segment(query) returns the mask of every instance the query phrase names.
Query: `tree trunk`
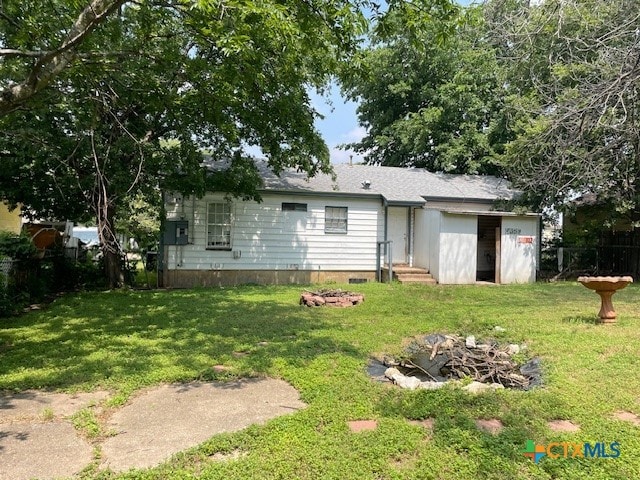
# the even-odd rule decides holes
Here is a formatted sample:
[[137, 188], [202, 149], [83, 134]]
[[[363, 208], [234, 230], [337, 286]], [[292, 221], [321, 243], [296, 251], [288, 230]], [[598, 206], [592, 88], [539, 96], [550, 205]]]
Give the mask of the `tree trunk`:
[[[119, 288], [125, 285], [125, 281], [124, 272], [122, 266], [122, 260], [123, 252], [116, 235], [114, 227], [114, 207], [109, 199], [105, 199], [97, 210], [97, 214], [98, 232], [101, 245], [101, 250], [103, 254], [105, 274], [107, 282], [109, 288]], [[99, 199], [103, 200], [102, 194]]]

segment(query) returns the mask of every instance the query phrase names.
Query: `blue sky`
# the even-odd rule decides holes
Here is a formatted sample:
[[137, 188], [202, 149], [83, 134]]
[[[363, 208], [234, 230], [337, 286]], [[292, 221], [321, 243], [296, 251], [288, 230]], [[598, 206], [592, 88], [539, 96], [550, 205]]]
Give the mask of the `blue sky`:
[[338, 145], [358, 141], [366, 134], [364, 128], [358, 126], [356, 111], [357, 104], [353, 102], [347, 102], [342, 98], [339, 87], [334, 85], [328, 97], [332, 105], [327, 105], [327, 99], [314, 94], [311, 96], [313, 104], [316, 110], [324, 116], [324, 119], [320, 119], [316, 120], [316, 126], [322, 135], [330, 150], [331, 158], [332, 163], [348, 163], [350, 154], [352, 154], [354, 163], [362, 161], [362, 156], [351, 151], [347, 151], [338, 149]]
[[[347, 102], [342, 97], [339, 87], [334, 84], [328, 98], [332, 105], [327, 105], [327, 99], [314, 94], [311, 95], [312, 102], [317, 111], [325, 117], [316, 121], [316, 126], [322, 135], [330, 150], [332, 163], [348, 163], [351, 155], [354, 163], [362, 162], [362, 156], [351, 151], [347, 151], [337, 148], [342, 144], [359, 141], [367, 132], [358, 125], [356, 112], [357, 104], [353, 102]], [[471, 4], [473, 0], [458, 0], [459, 4], [465, 6]]]

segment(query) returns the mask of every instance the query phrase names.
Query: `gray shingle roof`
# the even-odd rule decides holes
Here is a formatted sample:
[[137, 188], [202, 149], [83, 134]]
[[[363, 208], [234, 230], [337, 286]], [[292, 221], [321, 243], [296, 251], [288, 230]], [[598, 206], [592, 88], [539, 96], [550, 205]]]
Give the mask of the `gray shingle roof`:
[[[306, 174], [289, 170], [283, 171], [279, 177], [269, 170], [264, 162], [257, 162], [265, 183], [264, 191], [278, 191], [330, 193], [382, 196], [391, 204], [400, 204], [404, 203], [421, 204], [430, 199], [455, 200], [482, 200], [489, 201], [501, 199], [511, 199], [517, 196], [518, 192], [510, 188], [506, 180], [490, 176], [439, 174], [432, 173], [422, 169], [341, 164], [333, 166], [337, 178], [334, 182], [329, 175], [320, 174], [312, 178], [307, 178]], [[363, 185], [364, 181], [371, 182], [367, 190]]]

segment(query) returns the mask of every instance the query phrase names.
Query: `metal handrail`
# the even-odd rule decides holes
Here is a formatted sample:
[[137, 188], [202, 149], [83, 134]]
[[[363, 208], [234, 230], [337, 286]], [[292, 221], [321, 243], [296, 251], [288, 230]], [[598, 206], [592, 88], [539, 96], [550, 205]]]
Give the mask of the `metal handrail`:
[[388, 283], [391, 283], [393, 274], [392, 252], [391, 245], [394, 242], [391, 240], [384, 241], [377, 241], [377, 247], [376, 251], [377, 255], [377, 260], [376, 269], [377, 281], [381, 282], [382, 278], [382, 267], [380, 259], [382, 247], [384, 244], [384, 253], [387, 254], [388, 252]]

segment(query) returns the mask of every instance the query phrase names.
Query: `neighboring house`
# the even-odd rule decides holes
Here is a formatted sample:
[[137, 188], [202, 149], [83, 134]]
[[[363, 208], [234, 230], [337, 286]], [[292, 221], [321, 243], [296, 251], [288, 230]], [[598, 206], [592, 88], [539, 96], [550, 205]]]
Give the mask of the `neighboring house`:
[[162, 258], [164, 286], [178, 287], [251, 283], [310, 283], [331, 280], [342, 282], [377, 279], [378, 265], [388, 262], [422, 268], [442, 284], [470, 284], [480, 281], [503, 283], [535, 282], [538, 257], [539, 235], [539, 216], [535, 214], [518, 214], [493, 210], [497, 200], [513, 198], [517, 193], [509, 188], [506, 181], [494, 177], [434, 174], [423, 170], [357, 165], [335, 165], [336, 180], [325, 174], [309, 179], [301, 173], [286, 170], [278, 178], [260, 163], [265, 184], [261, 193], [263, 202], [227, 200], [224, 193], [211, 193], [201, 199], [166, 196], [167, 221], [165, 226]]
[[15, 208], [14, 210], [10, 210], [8, 204], [0, 201], [0, 231], [10, 232], [18, 235], [21, 231], [22, 226], [21, 209], [20, 207]]

